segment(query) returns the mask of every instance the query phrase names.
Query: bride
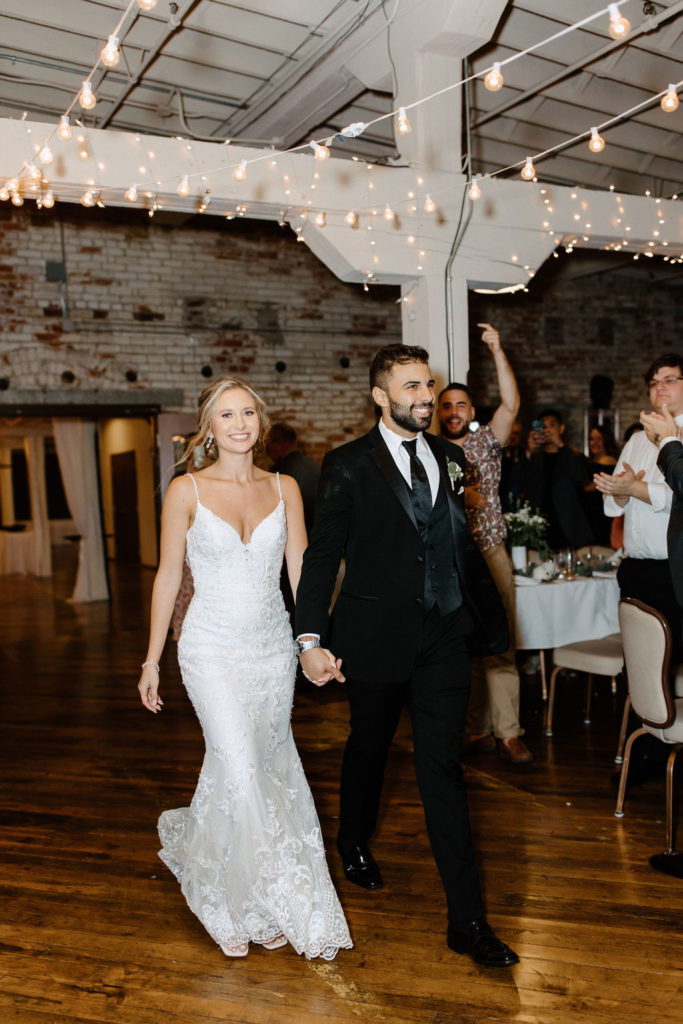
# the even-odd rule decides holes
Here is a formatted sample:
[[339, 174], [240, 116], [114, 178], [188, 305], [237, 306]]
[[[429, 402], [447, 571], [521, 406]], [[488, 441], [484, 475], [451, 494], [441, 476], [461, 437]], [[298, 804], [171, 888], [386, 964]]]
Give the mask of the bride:
[[296, 661], [294, 642], [278, 583], [284, 552], [292, 593], [296, 592], [306, 540], [301, 496], [294, 479], [265, 472], [254, 465], [253, 454], [269, 427], [264, 403], [246, 383], [234, 377], [216, 380], [201, 396], [198, 429], [188, 445], [188, 453], [203, 444], [211, 463], [202, 470], [172, 480], [162, 510], [160, 562], [153, 589], [149, 645], [138, 687], [144, 707], [157, 714], [164, 705], [159, 693], [159, 663], [187, 556], [196, 588], [184, 621], [177, 651], [183, 680], [203, 730], [207, 750], [191, 806], [163, 812], [159, 820], [160, 857], [177, 878], [188, 904], [227, 956], [245, 956], [252, 942], [273, 950], [289, 942], [298, 954], [333, 959], [340, 948], [352, 948], [348, 928], [327, 868], [319, 821], [294, 743], [290, 723]]

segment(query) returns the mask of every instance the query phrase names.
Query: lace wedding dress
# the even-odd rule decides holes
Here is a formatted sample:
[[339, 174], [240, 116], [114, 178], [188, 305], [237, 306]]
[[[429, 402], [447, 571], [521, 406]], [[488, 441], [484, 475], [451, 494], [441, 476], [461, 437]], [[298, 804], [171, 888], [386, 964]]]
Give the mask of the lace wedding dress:
[[243, 955], [248, 941], [268, 945], [283, 934], [298, 953], [332, 960], [340, 948], [352, 948], [348, 928], [327, 868], [319, 821], [292, 735], [290, 723], [296, 661], [290, 625], [279, 587], [286, 532], [285, 506], [280, 492], [280, 503], [257, 527], [246, 545], [232, 526], [200, 503], [196, 481], [192, 478], [198, 498], [195, 519], [187, 534], [187, 556], [196, 589], [183, 624], [178, 650], [183, 680], [203, 730], [207, 750], [191, 806], [164, 812], [159, 819], [160, 857], [176, 876], [190, 908], [226, 954]]

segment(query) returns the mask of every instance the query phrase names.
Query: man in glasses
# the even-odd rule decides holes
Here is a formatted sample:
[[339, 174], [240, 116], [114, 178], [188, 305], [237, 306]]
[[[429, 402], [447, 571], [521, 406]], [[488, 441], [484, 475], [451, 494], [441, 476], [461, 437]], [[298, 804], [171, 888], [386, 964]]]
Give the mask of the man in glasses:
[[[601, 472], [594, 477], [596, 487], [603, 493], [605, 512], [608, 516], [624, 515], [624, 558], [618, 572], [621, 597], [632, 596], [659, 610], [671, 624], [674, 645], [673, 663], [681, 659], [681, 609], [677, 601], [668, 564], [667, 533], [672, 501], [672, 492], [657, 464], [658, 446], [651, 441], [644, 430], [632, 435], [622, 451], [613, 476]], [[667, 409], [680, 427], [683, 423], [683, 359], [678, 353], [668, 352], [655, 359], [644, 376], [652, 409], [660, 414]]]

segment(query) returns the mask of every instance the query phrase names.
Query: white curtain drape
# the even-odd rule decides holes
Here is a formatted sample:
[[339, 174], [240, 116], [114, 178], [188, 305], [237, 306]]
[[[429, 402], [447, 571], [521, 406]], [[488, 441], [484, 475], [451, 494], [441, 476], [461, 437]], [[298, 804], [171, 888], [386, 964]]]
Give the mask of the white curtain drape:
[[45, 475], [45, 445], [43, 436], [26, 436], [24, 443], [29, 483], [33, 544], [33, 570], [37, 576], [49, 576], [52, 572], [52, 566], [49, 524], [47, 510], [47, 499]]
[[100, 502], [95, 451], [96, 435], [95, 423], [81, 420], [55, 419], [53, 423], [54, 436], [65, 493], [71, 514], [81, 538], [79, 546], [79, 564], [75, 587], [71, 600], [75, 602], [88, 602], [110, 599], [100, 518]]

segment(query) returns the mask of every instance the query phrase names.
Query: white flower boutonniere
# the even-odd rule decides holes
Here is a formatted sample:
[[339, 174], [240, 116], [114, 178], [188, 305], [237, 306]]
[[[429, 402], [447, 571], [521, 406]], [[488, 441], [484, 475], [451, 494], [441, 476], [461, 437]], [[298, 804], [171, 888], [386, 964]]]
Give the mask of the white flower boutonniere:
[[447, 469], [452, 489], [456, 491], [456, 484], [460, 484], [463, 479], [463, 471], [458, 462], [447, 458]]

